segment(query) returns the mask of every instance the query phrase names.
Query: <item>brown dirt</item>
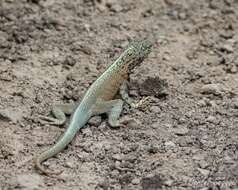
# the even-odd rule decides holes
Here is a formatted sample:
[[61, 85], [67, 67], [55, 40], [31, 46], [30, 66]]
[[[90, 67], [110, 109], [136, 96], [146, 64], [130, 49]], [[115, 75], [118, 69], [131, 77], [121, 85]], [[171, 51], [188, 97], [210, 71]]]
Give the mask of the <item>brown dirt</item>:
[[[93, 0], [70, 1], [64, 0], [0, 0], [0, 170], [0, 189], [105, 189], [125, 190], [156, 189], [189, 189], [214, 190], [238, 188], [238, 42], [238, 2], [234, 0], [153, 0], [149, 1], [137, 0]], [[131, 94], [137, 99], [150, 95], [146, 106], [138, 110], [131, 109], [126, 105], [122, 115], [123, 119], [134, 118], [136, 122], [129, 122], [127, 127], [114, 130], [108, 126], [106, 118], [94, 118], [76, 137], [66, 150], [43, 164], [53, 170], [65, 170], [60, 176], [43, 176], [33, 168], [32, 157], [55, 142], [64, 129], [40, 123], [39, 115], [49, 115], [52, 104], [59, 102], [77, 101], [81, 98], [88, 87], [120, 53], [130, 40], [148, 37], [155, 40], [153, 50], [149, 57], [131, 76]]]

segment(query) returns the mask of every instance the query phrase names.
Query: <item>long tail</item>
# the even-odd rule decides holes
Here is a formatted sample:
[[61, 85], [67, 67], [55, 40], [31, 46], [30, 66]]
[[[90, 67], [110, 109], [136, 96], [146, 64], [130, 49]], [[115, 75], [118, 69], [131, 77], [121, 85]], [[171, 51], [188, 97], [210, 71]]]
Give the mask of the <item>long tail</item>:
[[57, 143], [47, 150], [43, 152], [39, 155], [34, 158], [35, 166], [38, 169], [43, 173], [47, 175], [57, 175], [61, 173], [63, 172], [61, 171], [50, 171], [44, 168], [41, 164], [44, 161], [52, 157], [63, 150], [72, 140], [80, 128], [82, 128], [86, 123], [89, 118], [83, 114], [79, 113], [74, 113], [69, 126], [66, 131]]

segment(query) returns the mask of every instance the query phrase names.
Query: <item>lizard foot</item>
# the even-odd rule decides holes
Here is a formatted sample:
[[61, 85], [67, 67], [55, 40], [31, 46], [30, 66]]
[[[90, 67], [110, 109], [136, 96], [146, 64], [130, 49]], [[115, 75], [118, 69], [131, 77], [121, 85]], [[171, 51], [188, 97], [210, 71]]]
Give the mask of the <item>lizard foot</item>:
[[132, 103], [131, 106], [133, 108], [142, 108], [146, 106], [146, 103], [149, 98], [150, 97], [144, 97], [136, 103]]
[[44, 116], [40, 115], [42, 116], [39, 116], [40, 121], [45, 124], [59, 125], [63, 125], [65, 122], [65, 120], [60, 120], [55, 118]]

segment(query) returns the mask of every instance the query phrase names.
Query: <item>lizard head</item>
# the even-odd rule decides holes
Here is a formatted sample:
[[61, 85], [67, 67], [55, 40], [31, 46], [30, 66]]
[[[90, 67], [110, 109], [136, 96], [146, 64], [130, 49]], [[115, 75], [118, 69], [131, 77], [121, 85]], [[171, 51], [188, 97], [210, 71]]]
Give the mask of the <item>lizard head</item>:
[[133, 42], [128, 45], [127, 60], [129, 60], [128, 64], [129, 68], [129, 70], [131, 70], [136, 66], [140, 65], [140, 64], [148, 55], [151, 51], [152, 46], [152, 42], [151, 42], [147, 40], [142, 40], [144, 41], [137, 41]]

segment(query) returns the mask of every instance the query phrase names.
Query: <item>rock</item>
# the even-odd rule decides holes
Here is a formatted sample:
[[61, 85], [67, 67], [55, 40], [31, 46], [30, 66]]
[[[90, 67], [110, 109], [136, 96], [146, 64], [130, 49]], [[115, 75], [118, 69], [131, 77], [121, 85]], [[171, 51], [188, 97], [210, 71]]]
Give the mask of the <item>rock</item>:
[[199, 163], [200, 168], [204, 169], [208, 167], [210, 165], [204, 160], [200, 160]]
[[97, 186], [101, 187], [103, 190], [108, 190], [109, 188], [109, 184], [110, 186], [109, 181], [110, 180], [105, 179], [100, 181], [99, 182]]
[[112, 158], [115, 160], [121, 161], [122, 159], [122, 155], [120, 154], [116, 154], [112, 155]]
[[204, 155], [203, 155], [199, 153], [200, 154], [196, 154], [191, 158], [194, 160], [198, 160], [196, 161], [203, 160], [204, 159]]
[[148, 189], [149, 190], [155, 190], [162, 189], [162, 186], [163, 182], [159, 175], [152, 175], [154, 176], [149, 175], [143, 178], [142, 179], [142, 187], [144, 190]]
[[211, 123], [216, 123], [216, 117], [210, 115], [210, 116], [207, 117], [206, 121], [207, 121]]
[[151, 9], [147, 9], [146, 11], [142, 12], [143, 17], [148, 17], [154, 15], [153, 10]]
[[228, 53], [232, 53], [234, 50], [231, 44], [225, 44], [219, 48], [221, 49], [219, 50], [227, 52]]
[[235, 164], [235, 160], [230, 157], [231, 156], [226, 155], [224, 158], [224, 163], [227, 164]]
[[233, 99], [232, 103], [232, 107], [236, 109], [238, 109], [238, 98], [234, 98], [236, 99]]
[[187, 16], [185, 12], [182, 12], [178, 14], [178, 18], [182, 20], [184, 20], [188, 17]]
[[82, 151], [82, 153], [81, 151], [79, 155], [78, 153], [78, 158], [79, 158], [81, 162], [89, 162], [91, 158], [91, 154], [88, 153], [84, 151]]
[[174, 181], [171, 179], [169, 179], [165, 181], [164, 184], [164, 185], [168, 186], [172, 186], [172, 185]]
[[192, 159], [197, 163], [198, 163], [199, 167], [203, 169], [208, 167], [209, 165], [205, 160], [205, 156], [201, 154], [198, 154], [194, 155]]
[[68, 160], [67, 162], [66, 160], [65, 166], [69, 168], [74, 168], [74, 164], [73, 161]]
[[202, 144], [204, 148], [215, 148], [217, 146], [215, 141], [209, 140], [205, 138], [201, 138], [203, 139], [200, 139], [200, 143]]
[[11, 121], [11, 119], [7, 113], [1, 110], [0, 111], [0, 120], [3, 121]]
[[120, 168], [121, 162], [116, 160], [115, 163], [115, 168]]
[[110, 10], [110, 11], [114, 12], [118, 13], [116, 12], [120, 12], [124, 9], [123, 8], [120, 4], [117, 3], [107, 2], [106, 5]]
[[172, 132], [177, 135], [186, 135], [189, 131], [187, 127], [180, 127], [172, 129]]
[[176, 144], [171, 141], [168, 141], [164, 143], [165, 147], [167, 148], [176, 147]]
[[210, 172], [210, 171], [205, 169], [199, 168], [196, 169], [200, 172], [200, 173], [206, 177], [208, 177], [208, 176]]
[[160, 113], [161, 111], [160, 107], [158, 106], [151, 106], [150, 109], [151, 112], [154, 113]]
[[237, 73], [238, 71], [238, 67], [235, 65], [234, 65], [230, 68], [230, 72], [233, 73]]
[[107, 151], [111, 149], [111, 147], [110, 143], [107, 143], [103, 145], [104, 150]]
[[160, 126], [159, 122], [156, 122], [152, 123], [151, 127], [154, 129], [160, 128], [158, 127]]
[[24, 189], [27, 190], [32, 190], [41, 189], [43, 184], [43, 180], [42, 177], [36, 174], [21, 174], [23, 175], [18, 175], [17, 178], [17, 182], [19, 187]]
[[111, 176], [115, 178], [119, 176], [120, 172], [116, 169], [113, 169], [115, 170], [112, 170], [110, 174], [111, 174]]
[[209, 94], [220, 95], [221, 93], [221, 85], [219, 84], [215, 84], [215, 83], [213, 84], [207, 84], [201, 87], [201, 93], [205, 94]]
[[11, 107], [7, 108], [4, 110], [0, 110], [0, 119], [6, 121], [10, 121], [14, 123], [16, 123], [22, 120], [23, 117], [25, 113], [25, 112], [24, 108], [22, 111], [20, 108], [9, 108]]
[[65, 58], [63, 66], [65, 67], [65, 65], [72, 67], [73, 66], [76, 64], [76, 60], [72, 57], [70, 56], [69, 56], [65, 57]]
[[88, 137], [92, 136], [92, 132], [90, 128], [83, 128], [81, 131], [83, 135], [86, 135], [84, 136]]
[[154, 154], [159, 152], [159, 146], [151, 144], [148, 150], [148, 152]]
[[212, 100], [208, 101], [207, 100], [207, 105], [212, 107], [216, 108], [217, 106], [216, 102]]
[[211, 188], [209, 187], [204, 187], [200, 189], [198, 190], [209, 190]]
[[162, 59], [166, 61], [169, 61], [171, 59], [169, 54], [165, 54], [167, 53], [164, 54]]
[[206, 101], [203, 99], [198, 101], [199, 106], [204, 107], [207, 105]]
[[167, 90], [168, 84], [166, 80], [162, 79], [161, 79], [157, 76], [153, 77], [149, 77], [144, 81], [140, 84], [140, 95], [143, 96], [153, 96], [157, 98], [164, 98], [168, 95], [168, 91]]
[[130, 182], [134, 185], [138, 185], [140, 183], [140, 179], [139, 178], [135, 178]]
[[88, 122], [90, 125], [95, 126], [99, 126], [101, 123], [101, 117], [99, 116], [95, 116], [91, 118]]
[[140, 122], [137, 120], [133, 118], [128, 118], [130, 117], [125, 116], [123, 120], [123, 121], [120, 122], [124, 125], [125, 125], [130, 128], [138, 128], [139, 125], [140, 127]]

